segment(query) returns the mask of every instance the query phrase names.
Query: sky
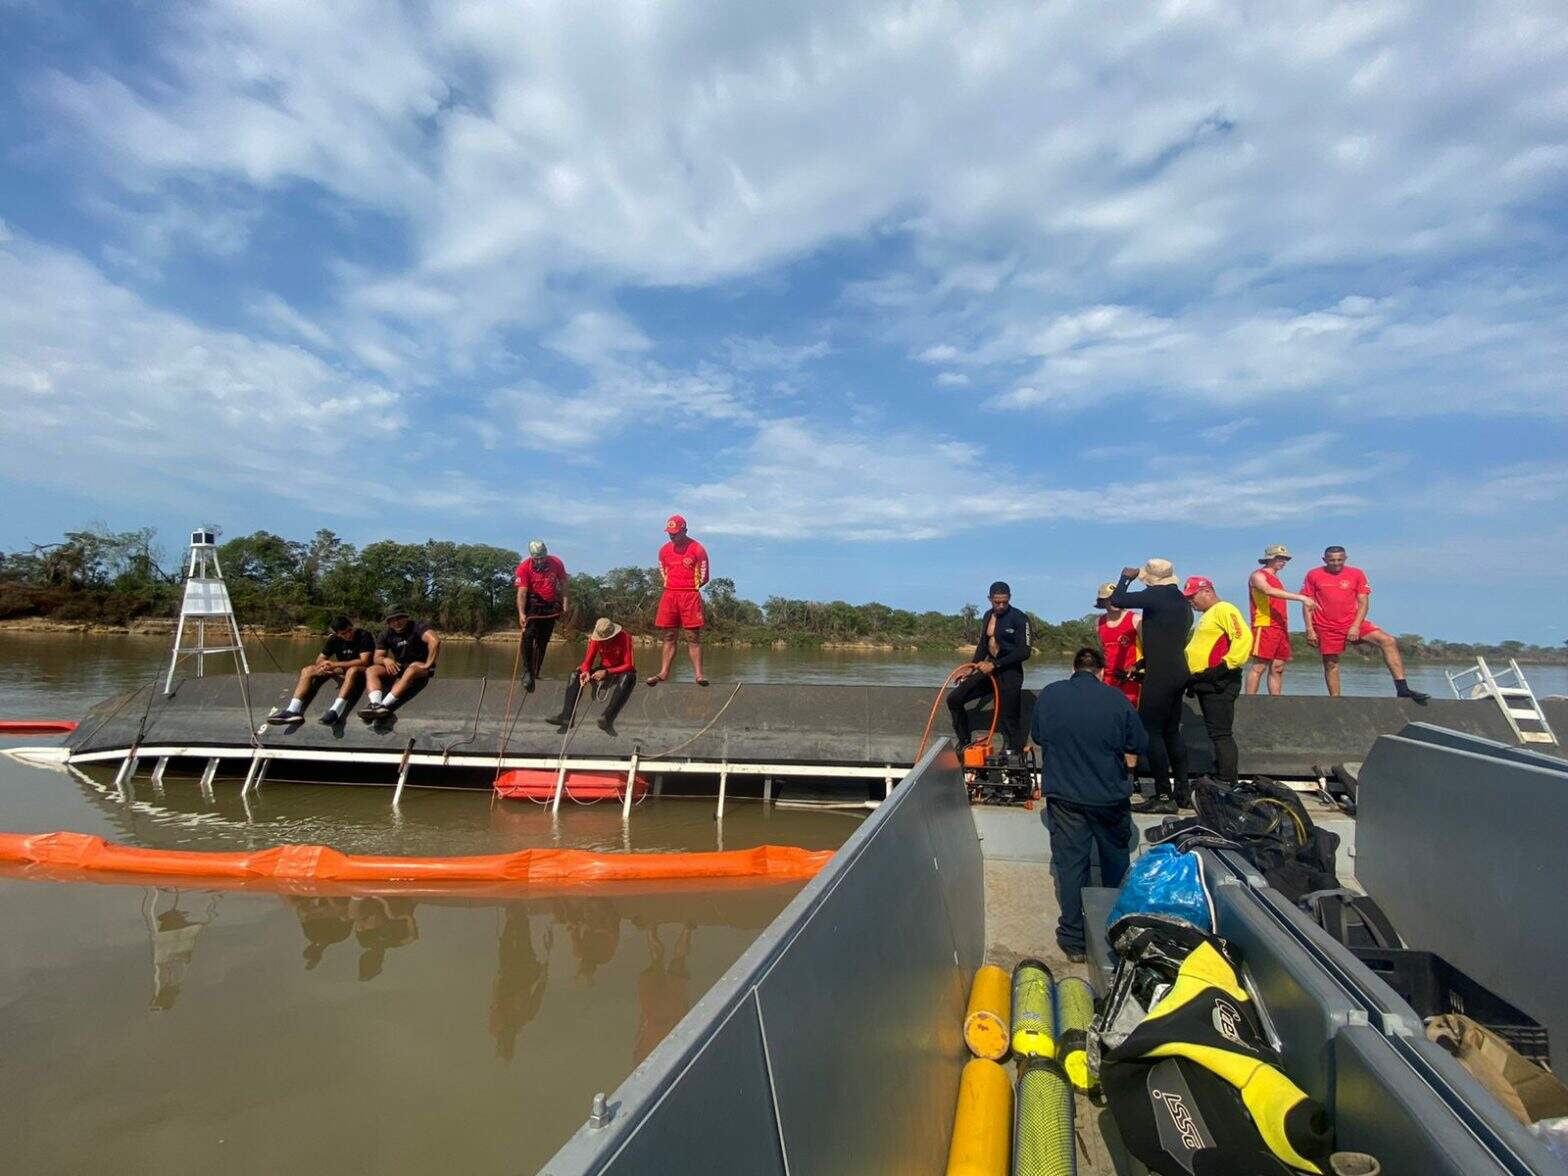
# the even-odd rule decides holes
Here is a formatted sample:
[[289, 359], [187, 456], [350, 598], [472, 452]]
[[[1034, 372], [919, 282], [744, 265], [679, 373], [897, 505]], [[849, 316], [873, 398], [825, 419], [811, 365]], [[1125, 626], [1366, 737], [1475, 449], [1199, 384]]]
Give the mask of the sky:
[[1004, 578], [1019, 604], [1051, 619], [1082, 615], [1121, 566], [1163, 555], [1237, 600], [1266, 543], [1292, 547], [1294, 580], [1328, 543], [1344, 544], [1375, 587], [1371, 618], [1386, 629], [1461, 640], [1565, 641], [1568, 623], [1551, 599], [1568, 555], [1568, 20], [1562, 1], [1014, 3], [369, 2], [302, 0], [79, 4], [0, 0], [0, 542], [7, 551], [86, 525], [156, 526], [172, 554], [193, 525], [307, 537], [324, 526], [355, 542], [446, 538], [516, 547], [542, 536], [575, 572], [653, 561], [667, 514], [679, 511], [741, 593], [956, 610]]

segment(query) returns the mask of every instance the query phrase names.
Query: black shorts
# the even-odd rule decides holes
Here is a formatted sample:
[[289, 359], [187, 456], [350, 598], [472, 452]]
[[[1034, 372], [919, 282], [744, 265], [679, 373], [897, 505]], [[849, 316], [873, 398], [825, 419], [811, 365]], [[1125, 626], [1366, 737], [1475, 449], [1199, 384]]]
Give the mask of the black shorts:
[[[400, 678], [405, 671], [407, 667], [399, 665], [394, 672], [395, 676]], [[432, 667], [427, 671], [426, 678], [433, 679], [436, 675], [437, 671], [436, 667]], [[380, 666], [381, 662], [377, 662], [372, 665]], [[383, 666], [383, 672], [386, 672]]]

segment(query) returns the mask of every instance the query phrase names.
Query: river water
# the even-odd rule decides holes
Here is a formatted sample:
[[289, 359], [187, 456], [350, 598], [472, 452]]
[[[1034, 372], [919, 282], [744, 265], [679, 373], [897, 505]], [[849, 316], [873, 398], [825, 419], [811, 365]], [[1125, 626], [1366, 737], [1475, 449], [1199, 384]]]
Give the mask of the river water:
[[[613, 1090], [798, 891], [798, 885], [754, 884], [561, 890], [510, 900], [305, 896], [0, 879], [0, 1105], [5, 1106], [0, 1169], [21, 1173], [275, 1173], [280, 1172], [525, 1173], [537, 1170], [586, 1116], [594, 1092]], [[132, 804], [120, 803], [107, 775], [76, 776], [0, 758], [0, 830], [77, 830], [144, 847], [229, 850], [311, 841], [358, 853], [473, 854], [552, 844], [613, 851], [623, 846], [616, 806], [566, 807], [554, 829], [544, 808], [466, 792], [416, 792], [394, 817], [384, 789], [283, 785], [266, 787], [246, 810], [229, 781], [206, 803], [193, 779], [169, 779], [159, 794], [141, 777]], [[9, 636], [0, 674], [0, 716], [77, 716], [96, 698], [146, 681], [164, 654], [160, 640]], [[769, 842], [834, 849], [857, 825], [850, 814], [765, 809], [760, 803], [732, 799], [722, 830], [726, 850]], [[629, 844], [638, 851], [714, 850], [717, 842], [712, 802], [651, 798], [633, 811]], [[484, 668], [472, 645], [442, 660], [446, 673]], [[491, 670], [509, 671], [509, 650], [492, 649]], [[282, 644], [278, 656], [301, 658], [304, 646]]]
[[[0, 881], [0, 1104], [6, 1107], [6, 1172], [251, 1173], [290, 1171], [524, 1173], [536, 1170], [583, 1119], [595, 1091], [611, 1091], [796, 893], [796, 885], [541, 894], [518, 900], [439, 900], [338, 896], [313, 898], [108, 885]], [[608, 805], [564, 810], [558, 831], [540, 807], [464, 793], [420, 792], [394, 817], [384, 790], [294, 785], [266, 787], [247, 811], [228, 784], [206, 803], [193, 780], [169, 780], [160, 795], [142, 780], [133, 803], [121, 804], [107, 780], [32, 767], [0, 755], [0, 830], [80, 830], [134, 845], [227, 850], [310, 841], [360, 853], [469, 854], [554, 844], [613, 851], [622, 847], [620, 814]], [[165, 662], [167, 643], [159, 638], [8, 634], [0, 669], [0, 717], [76, 718], [101, 697], [145, 684]], [[722, 680], [937, 685], [958, 654], [712, 649], [707, 673]], [[850, 815], [779, 810], [736, 800], [723, 825], [725, 849], [769, 842], [835, 848], [855, 826]], [[657, 799], [634, 811], [629, 842], [634, 850], [680, 851], [716, 848], [711, 802]], [[443, 676], [508, 676], [511, 647], [452, 640], [441, 656]], [[292, 668], [315, 654], [312, 641], [250, 640], [253, 669]], [[1380, 667], [1346, 665], [1346, 692], [1380, 694], [1390, 688]], [[1321, 678], [1305, 657], [1287, 675], [1288, 692], [1322, 693]], [[1531, 667], [1540, 693], [1568, 693], [1568, 667]], [[1449, 693], [1441, 666], [1419, 665], [1410, 680], [1440, 696]], [[545, 673], [559, 678], [581, 651], [556, 644]], [[1065, 674], [1064, 664], [1035, 659], [1030, 685]], [[639, 664], [651, 670], [656, 651], [639, 649]]]

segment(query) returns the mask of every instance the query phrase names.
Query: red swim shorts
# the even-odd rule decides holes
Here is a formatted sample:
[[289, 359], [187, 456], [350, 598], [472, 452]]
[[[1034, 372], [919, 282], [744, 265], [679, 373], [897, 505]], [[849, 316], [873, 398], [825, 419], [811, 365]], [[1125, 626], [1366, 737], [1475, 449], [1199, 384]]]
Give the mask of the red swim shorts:
[[660, 599], [655, 620], [655, 627], [662, 629], [684, 629], [693, 630], [703, 628], [705, 623], [700, 592], [695, 590], [665, 590]]
[[[1319, 638], [1318, 651], [1324, 655], [1336, 655], [1343, 652], [1348, 643], [1348, 629], [1326, 629], [1319, 623], [1315, 628]], [[1380, 628], [1368, 621], [1361, 624], [1360, 640], [1365, 641], [1367, 637], [1383, 632]]]
[[1255, 638], [1252, 658], [1269, 661], [1289, 661], [1292, 657], [1292, 646], [1288, 630], [1283, 627], [1270, 624], [1255, 630]]

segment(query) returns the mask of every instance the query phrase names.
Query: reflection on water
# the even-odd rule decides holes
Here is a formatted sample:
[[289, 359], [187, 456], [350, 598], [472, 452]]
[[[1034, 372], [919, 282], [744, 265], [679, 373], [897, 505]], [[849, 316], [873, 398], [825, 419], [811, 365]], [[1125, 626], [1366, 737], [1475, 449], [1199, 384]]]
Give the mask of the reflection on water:
[[[214, 921], [221, 895], [209, 894], [205, 896], [205, 910], [198, 918], [181, 907], [182, 891], [158, 888], [145, 892], [143, 913], [147, 923], [152, 946], [154, 982], [149, 1008], [154, 1011], [165, 1011], [174, 1008], [187, 969], [190, 965], [198, 937], [204, 928]], [[165, 910], [158, 910], [159, 902], [166, 896], [172, 898], [172, 904]]]
[[565, 893], [502, 901], [363, 896], [291, 896], [0, 880], [0, 1032], [6, 1044], [0, 1088], [10, 1126], [5, 1171], [272, 1172], [285, 1170], [531, 1172], [581, 1123], [595, 1091], [611, 1089], [648, 1054], [795, 893], [795, 885], [679, 892]]

